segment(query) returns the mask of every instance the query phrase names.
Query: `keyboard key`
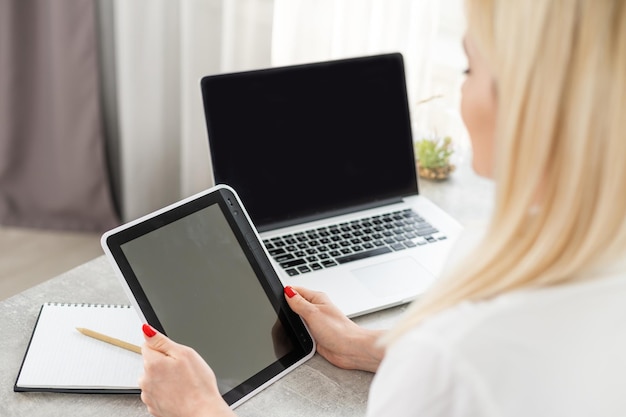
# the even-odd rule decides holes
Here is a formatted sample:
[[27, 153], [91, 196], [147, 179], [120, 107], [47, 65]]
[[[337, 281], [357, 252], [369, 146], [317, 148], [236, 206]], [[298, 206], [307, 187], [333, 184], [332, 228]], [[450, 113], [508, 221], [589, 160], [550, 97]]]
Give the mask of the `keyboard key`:
[[294, 276], [299, 275], [299, 273], [296, 269], [292, 268], [291, 269], [287, 269], [285, 272], [290, 276]]
[[381, 248], [373, 249], [368, 251], [364, 251], [337, 258], [336, 261], [341, 264], [349, 262], [368, 258], [386, 253], [390, 253], [392, 251], [387, 247], [379, 247]]
[[291, 260], [295, 258], [292, 254], [288, 253], [286, 254], [279, 255], [274, 257], [277, 262], [281, 263], [286, 261]]
[[270, 255], [274, 256], [286, 253], [286, 251], [285, 250], [281, 248], [276, 248], [278, 249], [272, 249], [268, 251]]
[[284, 269], [286, 269], [298, 266], [299, 265], [305, 264], [307, 262], [303, 259], [296, 259], [281, 263], [280, 262], [280, 266]]
[[327, 260], [322, 262], [322, 265], [327, 268], [338, 265], [337, 262], [336, 262], [332, 260]]
[[419, 236], [428, 236], [438, 232], [438, 230], [436, 229], [430, 228], [432, 229], [426, 229], [418, 231], [417, 234]]
[[390, 245], [392, 249], [394, 249], [396, 251], [402, 250], [407, 248], [401, 243], [397, 243]]

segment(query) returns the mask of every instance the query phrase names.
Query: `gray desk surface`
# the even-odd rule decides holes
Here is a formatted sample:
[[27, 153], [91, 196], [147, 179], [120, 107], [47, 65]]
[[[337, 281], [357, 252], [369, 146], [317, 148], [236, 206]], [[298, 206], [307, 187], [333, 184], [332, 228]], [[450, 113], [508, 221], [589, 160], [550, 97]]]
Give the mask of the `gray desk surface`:
[[[44, 416], [48, 417], [78, 415], [83, 417], [98, 416], [132, 417], [149, 416], [138, 395], [98, 395], [42, 393], [13, 393], [12, 388], [41, 305], [46, 302], [129, 303], [105, 258], [101, 256], [44, 283], [0, 302], [0, 416]], [[373, 375], [366, 372], [340, 370], [317, 355], [312, 359], [247, 402], [237, 408], [237, 415], [244, 416], [360, 416], [365, 414], [367, 395]], [[448, 181], [437, 183], [420, 181], [421, 192], [466, 225], [483, 220], [490, 206], [493, 191], [490, 182], [477, 177], [471, 172], [467, 160]], [[355, 319], [359, 324], [372, 328], [388, 328], [406, 308], [402, 306]]]

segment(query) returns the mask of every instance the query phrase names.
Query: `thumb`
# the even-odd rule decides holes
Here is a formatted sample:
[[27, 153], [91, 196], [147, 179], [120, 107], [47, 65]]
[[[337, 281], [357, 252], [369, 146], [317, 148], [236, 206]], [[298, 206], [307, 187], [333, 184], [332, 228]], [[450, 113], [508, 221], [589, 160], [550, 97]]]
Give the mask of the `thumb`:
[[145, 346], [151, 349], [159, 352], [169, 356], [173, 348], [176, 344], [166, 336], [153, 328], [153, 327], [146, 323], [142, 325], [142, 330], [144, 334], [144, 338], [146, 342]]
[[286, 296], [287, 302], [292, 310], [306, 320], [306, 318], [311, 311], [315, 308], [313, 304], [306, 299], [296, 290], [292, 286], [287, 286], [283, 289]]

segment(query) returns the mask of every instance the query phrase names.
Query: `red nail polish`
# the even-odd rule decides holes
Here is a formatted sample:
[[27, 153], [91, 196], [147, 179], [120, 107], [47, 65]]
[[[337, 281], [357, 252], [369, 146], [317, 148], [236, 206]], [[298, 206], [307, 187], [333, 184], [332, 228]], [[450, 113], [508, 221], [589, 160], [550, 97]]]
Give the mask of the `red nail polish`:
[[291, 286], [288, 286], [284, 287], [284, 292], [287, 296], [287, 297], [291, 298], [295, 296], [296, 294], [296, 293]]
[[146, 336], [151, 338], [152, 337], [155, 335], [156, 335], [156, 331], [148, 324], [143, 324], [142, 329], [143, 332]]

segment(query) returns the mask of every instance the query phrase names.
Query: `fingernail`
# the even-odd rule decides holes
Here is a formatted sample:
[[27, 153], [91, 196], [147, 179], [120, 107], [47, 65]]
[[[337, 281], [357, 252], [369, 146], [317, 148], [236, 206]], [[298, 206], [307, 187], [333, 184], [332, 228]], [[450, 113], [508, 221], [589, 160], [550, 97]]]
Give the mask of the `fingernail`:
[[287, 296], [287, 297], [291, 298], [295, 296], [296, 294], [296, 293], [291, 286], [288, 286], [284, 287], [284, 292]]
[[148, 324], [143, 324], [142, 329], [143, 333], [148, 337], [150, 338], [156, 335], [156, 331]]

